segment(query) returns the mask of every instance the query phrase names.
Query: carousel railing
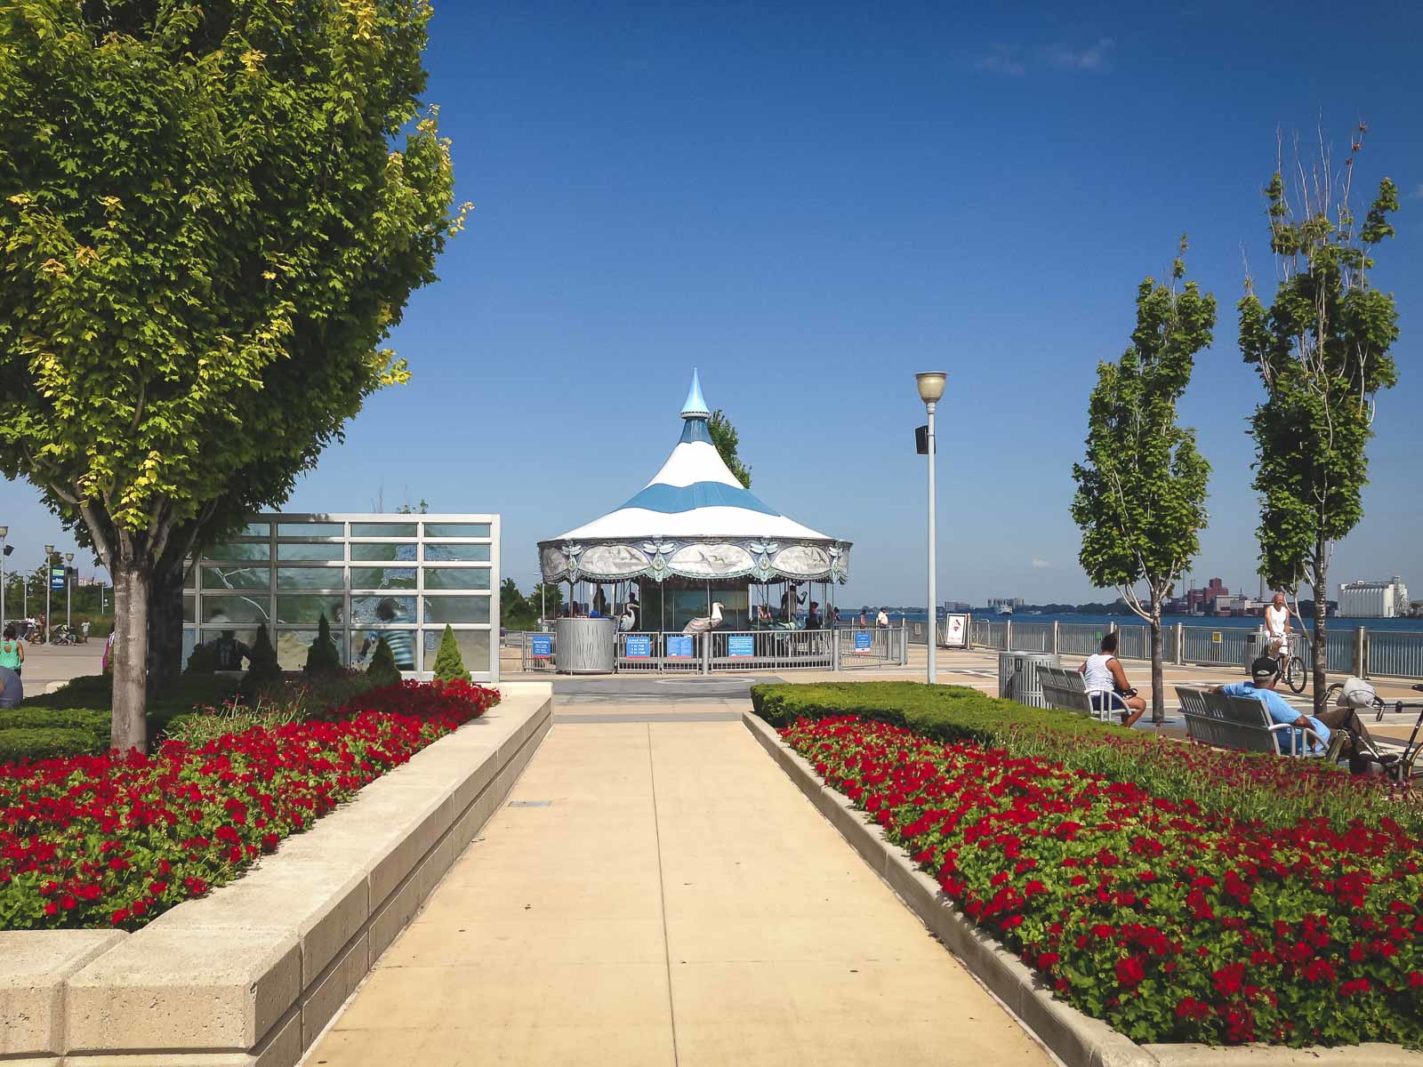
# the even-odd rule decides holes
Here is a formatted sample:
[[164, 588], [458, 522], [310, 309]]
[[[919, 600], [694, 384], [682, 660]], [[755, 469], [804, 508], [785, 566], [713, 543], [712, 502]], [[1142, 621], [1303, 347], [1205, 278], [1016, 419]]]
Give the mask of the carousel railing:
[[767, 629], [747, 631], [711, 631], [707, 669], [714, 671], [747, 670], [756, 669], [833, 668], [835, 631], [823, 629], [800, 630], [786, 629]]
[[[837, 644], [836, 655], [836, 668], [855, 668], [907, 664], [908, 643], [912, 640], [910, 627], [901, 625], [894, 627], [842, 627], [835, 630]], [[926, 624], [919, 624], [926, 629]]]
[[702, 672], [705, 653], [703, 635], [653, 632], [620, 632], [616, 634], [615, 669], [619, 672]]

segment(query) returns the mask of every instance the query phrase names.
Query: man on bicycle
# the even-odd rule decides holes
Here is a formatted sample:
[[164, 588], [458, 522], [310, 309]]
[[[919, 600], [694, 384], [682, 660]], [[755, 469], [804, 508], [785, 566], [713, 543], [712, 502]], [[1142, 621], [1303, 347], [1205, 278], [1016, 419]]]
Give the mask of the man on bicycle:
[[1264, 620], [1269, 656], [1282, 663], [1288, 659], [1291, 634], [1291, 622], [1285, 595], [1281, 592], [1275, 592], [1271, 605], [1265, 607]]

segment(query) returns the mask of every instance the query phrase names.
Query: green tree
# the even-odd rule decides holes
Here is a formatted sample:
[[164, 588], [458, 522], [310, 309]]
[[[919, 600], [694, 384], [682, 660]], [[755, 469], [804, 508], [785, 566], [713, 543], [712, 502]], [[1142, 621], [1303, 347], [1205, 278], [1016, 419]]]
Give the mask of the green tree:
[[1272, 252], [1277, 262], [1278, 285], [1268, 309], [1258, 297], [1250, 278], [1238, 307], [1242, 357], [1258, 371], [1267, 395], [1250, 420], [1256, 447], [1254, 488], [1262, 495], [1259, 572], [1274, 586], [1289, 590], [1297, 598], [1301, 580], [1313, 589], [1313, 672], [1315, 708], [1322, 709], [1327, 687], [1325, 651], [1329, 561], [1333, 544], [1352, 530], [1362, 516], [1361, 492], [1367, 481], [1366, 445], [1371, 435], [1377, 393], [1396, 384], [1397, 370], [1389, 351], [1399, 335], [1395, 298], [1370, 287], [1371, 249], [1395, 233], [1388, 217], [1400, 206], [1395, 183], [1385, 177], [1362, 222], [1350, 210], [1350, 186], [1365, 129], [1359, 126], [1342, 170], [1335, 171], [1326, 152], [1290, 198], [1279, 170], [1266, 187]]
[[378, 640], [370, 661], [365, 672], [375, 686], [381, 686], [399, 683], [403, 678], [396, 663], [391, 648], [383, 635]]
[[464, 215], [453, 211], [449, 145], [438, 136], [434, 109], [421, 110], [428, 0], [366, 0], [303, 6], [240, 0], [218, 5], [117, 0], [103, 4], [18, 0], [0, 7], [0, 470], [39, 485], [67, 517], [81, 521], [115, 583], [116, 627], [113, 740], [119, 748], [143, 748], [149, 609], [156, 578], [181, 581], [181, 542], [196, 543], [222, 504], [247, 499], [247, 482], [287, 487], [375, 388], [406, 378], [405, 365], [380, 347], [414, 287], [432, 281], [435, 258]]
[[1090, 397], [1086, 459], [1072, 468], [1077, 487], [1071, 514], [1083, 533], [1079, 561], [1097, 587], [1117, 587], [1129, 608], [1151, 626], [1152, 721], [1164, 720], [1165, 696], [1162, 672], [1162, 608], [1173, 586], [1199, 550], [1199, 534], [1207, 522], [1205, 502], [1209, 465], [1197, 450], [1194, 430], [1177, 425], [1177, 404], [1190, 381], [1196, 353], [1211, 343], [1216, 313], [1215, 297], [1200, 292], [1196, 282], [1184, 282], [1185, 238], [1168, 286], [1146, 278], [1137, 289], [1137, 322], [1130, 346], [1118, 362], [1099, 364], [1098, 382]]
[[718, 409], [711, 414], [708, 425], [709, 432], [714, 446], [731, 472], [741, 483], [743, 487], [749, 488], [751, 481], [751, 469], [742, 462], [738, 454], [739, 436], [736, 430], [722, 410]]
[[563, 593], [561, 587], [557, 584], [540, 583], [535, 585], [528, 599], [531, 614], [537, 617], [541, 611], [545, 618], [557, 617], [563, 604]]
[[465, 665], [452, 626], [446, 624], [437, 653], [432, 676], [437, 680], [446, 681], [458, 680], [467, 681], [469, 677], [469, 671]]
[[331, 634], [329, 623], [324, 612], [319, 617], [318, 635], [309, 648], [303, 672], [309, 675], [328, 675], [340, 672], [342, 665], [339, 651]]

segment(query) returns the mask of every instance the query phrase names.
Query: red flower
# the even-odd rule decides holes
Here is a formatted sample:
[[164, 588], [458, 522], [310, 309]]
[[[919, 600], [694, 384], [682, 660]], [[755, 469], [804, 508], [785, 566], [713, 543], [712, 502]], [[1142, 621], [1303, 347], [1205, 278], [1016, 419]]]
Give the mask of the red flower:
[[1132, 987], [1140, 983], [1145, 977], [1145, 969], [1140, 959], [1135, 956], [1119, 959], [1115, 965], [1115, 972], [1119, 983], [1124, 986]]
[[1222, 996], [1232, 996], [1240, 991], [1245, 973], [1245, 964], [1237, 962], [1215, 971], [1212, 976], [1214, 987]]

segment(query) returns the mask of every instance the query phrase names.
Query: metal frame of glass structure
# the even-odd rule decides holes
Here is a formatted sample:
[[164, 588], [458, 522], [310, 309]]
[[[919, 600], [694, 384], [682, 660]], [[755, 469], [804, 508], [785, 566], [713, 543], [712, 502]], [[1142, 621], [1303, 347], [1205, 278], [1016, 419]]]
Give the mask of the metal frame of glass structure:
[[209, 549], [191, 568], [184, 591], [184, 662], [198, 642], [206, 644], [228, 632], [250, 646], [260, 623], [266, 625], [284, 670], [300, 670], [324, 613], [343, 662], [360, 667], [368, 663], [379, 637], [385, 636], [403, 672], [410, 677], [429, 678], [445, 625], [450, 623], [474, 681], [497, 682], [499, 661], [500, 516], [488, 514], [270, 514], [253, 515], [239, 535]]

